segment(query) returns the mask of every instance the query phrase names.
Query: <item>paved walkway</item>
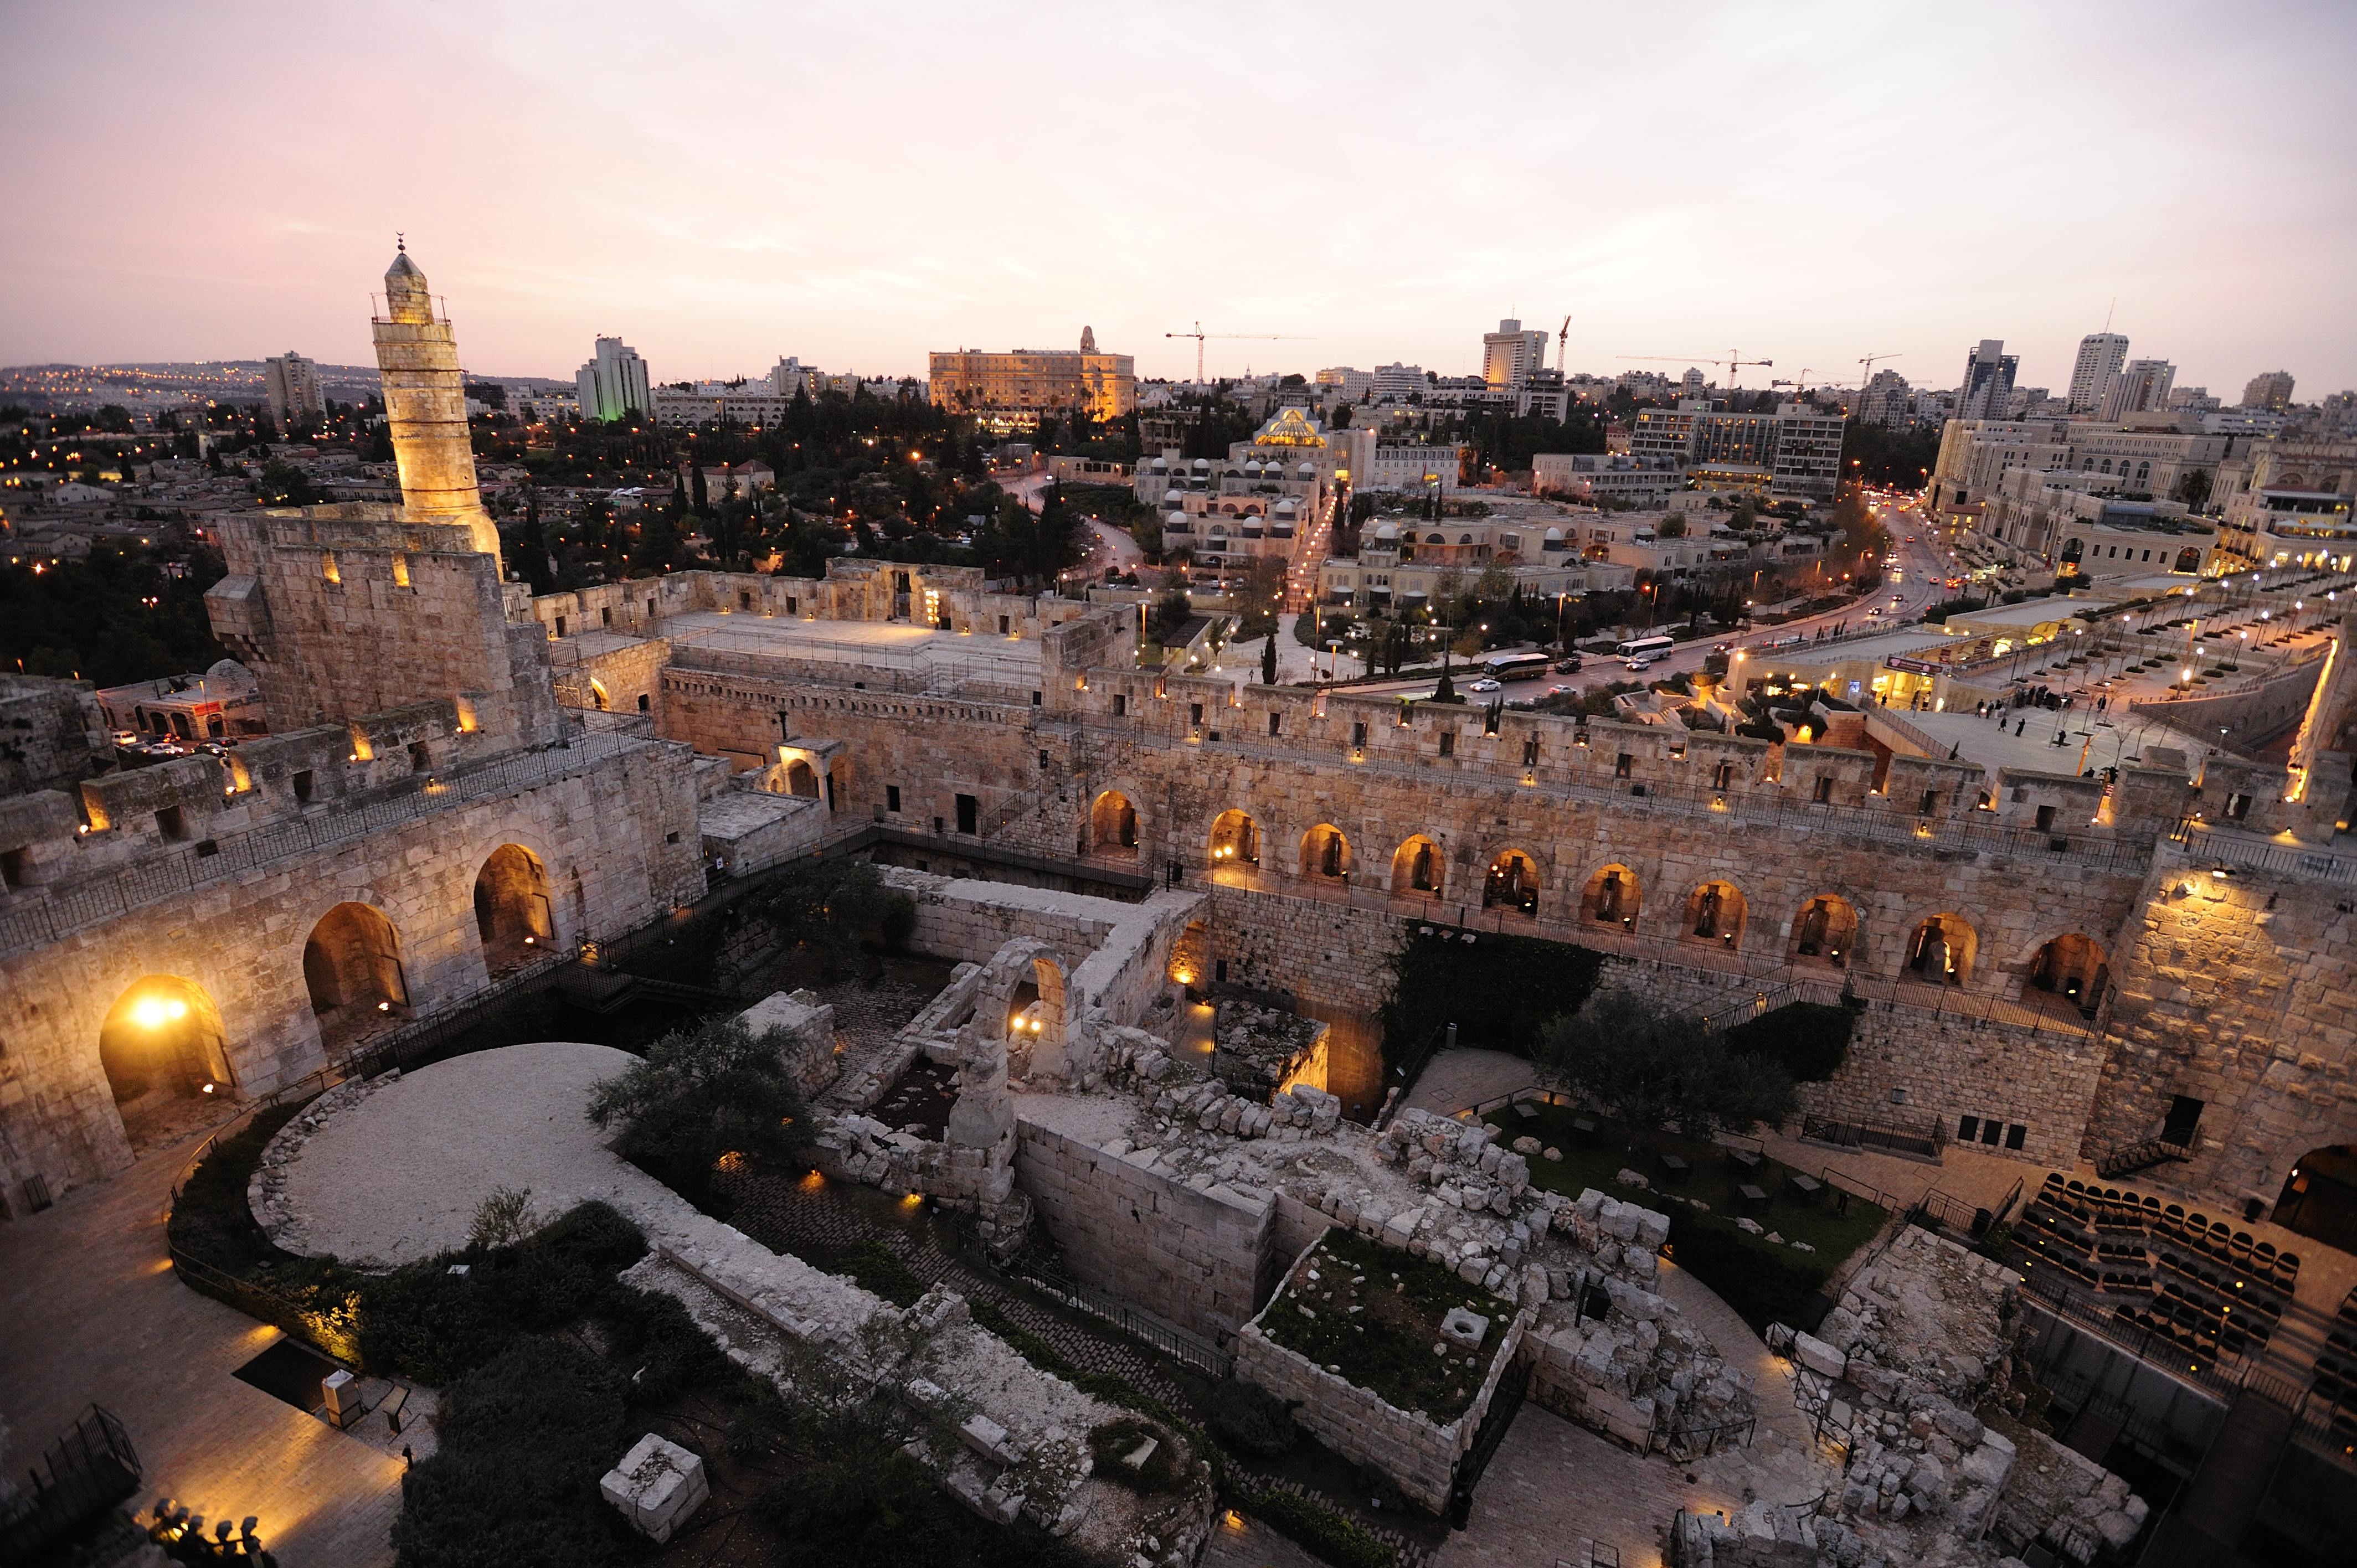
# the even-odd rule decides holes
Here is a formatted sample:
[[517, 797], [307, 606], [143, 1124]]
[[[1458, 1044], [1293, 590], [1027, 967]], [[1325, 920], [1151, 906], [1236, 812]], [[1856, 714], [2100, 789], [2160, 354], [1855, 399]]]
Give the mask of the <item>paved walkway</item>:
[[1216, 1522], [1200, 1560], [1200, 1568], [1326, 1568], [1323, 1561], [1265, 1524], [1237, 1514], [1237, 1523]]
[[1426, 1109], [1445, 1115], [1536, 1083], [1536, 1074], [1530, 1059], [1507, 1053], [1485, 1049], [1463, 1048], [1436, 1052], [1406, 1099], [1405, 1108]]
[[136, 1506], [168, 1494], [210, 1518], [256, 1516], [264, 1541], [287, 1568], [362, 1568], [391, 1563], [390, 1528], [398, 1509], [402, 1463], [238, 1380], [232, 1372], [281, 1337], [280, 1333], [182, 1285], [169, 1269], [163, 1216], [171, 1184], [196, 1146], [193, 1140], [149, 1157], [111, 1181], [74, 1189], [52, 1208], [0, 1228], [0, 1409], [14, 1434], [18, 1473], [93, 1400], [122, 1418], [145, 1467]]

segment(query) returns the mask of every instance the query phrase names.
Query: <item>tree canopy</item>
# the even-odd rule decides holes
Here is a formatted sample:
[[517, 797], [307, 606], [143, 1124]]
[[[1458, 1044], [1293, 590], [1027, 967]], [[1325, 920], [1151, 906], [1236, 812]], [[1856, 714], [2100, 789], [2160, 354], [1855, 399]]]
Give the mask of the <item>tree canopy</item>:
[[1615, 989], [1595, 992], [1578, 1011], [1552, 1020], [1543, 1031], [1535, 1056], [1540, 1063], [1643, 1136], [1674, 1120], [1686, 1137], [1706, 1141], [1721, 1131], [1748, 1131], [1755, 1122], [1781, 1121], [1798, 1103], [1792, 1078], [1768, 1056], [1738, 1053], [1695, 1016], [1672, 1011], [1633, 992]]

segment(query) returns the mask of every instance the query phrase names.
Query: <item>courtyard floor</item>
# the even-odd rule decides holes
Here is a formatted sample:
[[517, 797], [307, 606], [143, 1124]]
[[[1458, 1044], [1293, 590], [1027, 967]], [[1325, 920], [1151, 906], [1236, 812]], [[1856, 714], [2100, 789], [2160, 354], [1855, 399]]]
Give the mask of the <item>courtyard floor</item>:
[[366, 1568], [393, 1562], [389, 1531], [399, 1507], [402, 1461], [235, 1378], [234, 1371], [281, 1338], [279, 1331], [184, 1286], [173, 1274], [167, 1252], [164, 1214], [172, 1185], [199, 1144], [194, 1137], [142, 1160], [117, 1178], [70, 1191], [52, 1208], [0, 1228], [0, 1407], [16, 1444], [11, 1459], [19, 1475], [92, 1401], [122, 1418], [145, 1469], [135, 1509], [167, 1495], [212, 1518], [258, 1516], [261, 1538], [287, 1568]]

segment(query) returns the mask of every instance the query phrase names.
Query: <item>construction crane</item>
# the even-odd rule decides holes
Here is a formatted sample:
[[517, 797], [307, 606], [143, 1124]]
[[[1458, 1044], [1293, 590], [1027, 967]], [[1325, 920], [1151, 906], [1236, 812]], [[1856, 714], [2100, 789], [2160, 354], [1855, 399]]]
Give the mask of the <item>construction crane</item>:
[[1772, 368], [1772, 360], [1750, 361], [1740, 360], [1740, 349], [1731, 349], [1728, 356], [1723, 359], [1695, 355], [1667, 356], [1618, 356], [1622, 360], [1682, 362], [1691, 365], [1706, 364], [1725, 367], [1729, 378], [1729, 388], [1733, 391], [1739, 379], [1739, 369], [1749, 367]]
[[1244, 334], [1206, 334], [1198, 321], [1193, 324], [1193, 330], [1186, 333], [1166, 332], [1166, 338], [1193, 338], [1198, 344], [1198, 365], [1196, 383], [1202, 383], [1204, 380], [1204, 344], [1207, 339], [1292, 340], [1311, 340], [1305, 338], [1297, 338], [1286, 335]]
[[1810, 368], [1802, 368], [1796, 380], [1771, 380], [1770, 388], [1788, 387], [1793, 388], [1797, 395], [1805, 395]]
[[1566, 314], [1558, 334], [1558, 346], [1557, 369], [1558, 374], [1567, 376], [1566, 354], [1568, 328], [1572, 317]]
[[1903, 353], [1893, 353], [1875, 354], [1863, 357], [1859, 360], [1862, 369], [1860, 390], [1863, 391], [1872, 376], [1874, 364], [1877, 360], [1898, 357], [1903, 357]]

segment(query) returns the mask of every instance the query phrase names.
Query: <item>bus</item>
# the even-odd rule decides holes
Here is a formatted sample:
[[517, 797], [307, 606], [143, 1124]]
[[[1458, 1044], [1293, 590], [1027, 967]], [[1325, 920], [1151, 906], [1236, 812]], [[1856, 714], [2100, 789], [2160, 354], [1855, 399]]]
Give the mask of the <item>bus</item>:
[[1541, 678], [1549, 673], [1551, 662], [1547, 655], [1536, 652], [1498, 656], [1486, 661], [1485, 671], [1489, 678], [1501, 682]]
[[1671, 653], [1675, 649], [1675, 639], [1666, 635], [1653, 635], [1625, 640], [1616, 645], [1616, 654], [1625, 660], [1642, 660], [1649, 663]]

